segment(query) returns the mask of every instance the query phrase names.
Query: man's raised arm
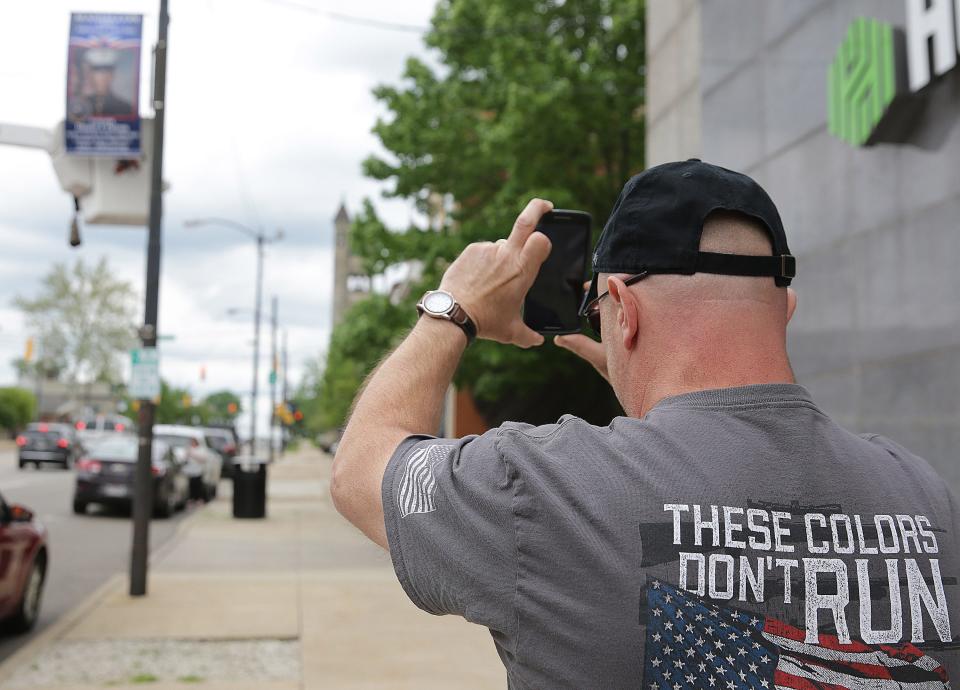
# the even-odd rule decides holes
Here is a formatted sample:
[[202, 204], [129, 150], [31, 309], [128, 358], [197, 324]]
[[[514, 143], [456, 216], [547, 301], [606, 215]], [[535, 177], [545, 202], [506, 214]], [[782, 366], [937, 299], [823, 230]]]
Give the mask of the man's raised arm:
[[[337, 510], [380, 546], [388, 549], [381, 496], [381, 484], [386, 466], [399, 444], [410, 435], [432, 435], [438, 432], [445, 393], [468, 342], [465, 333], [453, 322], [422, 317], [400, 345], [371, 375], [358, 396], [335, 458], [330, 491]], [[477, 337], [525, 347], [542, 344], [544, 338], [524, 325], [521, 314], [522, 303], [551, 247], [548, 238], [534, 231], [542, 215], [553, 208], [550, 202], [534, 198], [518, 217], [508, 238], [492, 243], [470, 244], [445, 272], [439, 289], [451, 294], [477, 326]]]

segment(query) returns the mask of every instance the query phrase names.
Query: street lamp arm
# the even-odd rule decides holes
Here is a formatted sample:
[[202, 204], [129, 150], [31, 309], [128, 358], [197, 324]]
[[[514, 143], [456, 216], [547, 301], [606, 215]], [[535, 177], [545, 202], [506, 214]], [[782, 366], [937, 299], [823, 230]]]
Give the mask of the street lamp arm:
[[242, 224], [228, 219], [216, 217], [205, 217], [207, 218], [189, 219], [184, 222], [185, 227], [197, 227], [207, 225], [216, 225], [229, 227], [242, 232], [255, 240], [261, 240], [263, 236], [262, 232], [256, 231]]

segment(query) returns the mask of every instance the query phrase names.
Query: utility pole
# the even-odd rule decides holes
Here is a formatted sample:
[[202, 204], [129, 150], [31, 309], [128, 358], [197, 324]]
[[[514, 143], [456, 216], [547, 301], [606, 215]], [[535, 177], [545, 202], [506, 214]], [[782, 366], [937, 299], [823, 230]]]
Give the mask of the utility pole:
[[262, 305], [262, 285], [265, 239], [261, 231], [256, 237], [257, 245], [257, 266], [256, 289], [254, 323], [254, 351], [250, 432], [250, 455], [256, 455], [256, 427], [257, 411], [259, 368], [260, 325]]
[[42, 365], [43, 359], [43, 341], [38, 338], [37, 351], [37, 357], [34, 365], [35, 381], [36, 416], [38, 421], [42, 419], [43, 407], [43, 378], [44, 374]]
[[[281, 396], [282, 401], [285, 405], [288, 401], [288, 366], [287, 329], [282, 330], [282, 367], [283, 375], [282, 379]], [[281, 425], [281, 454], [285, 453], [286, 443], [286, 435]]]
[[270, 237], [265, 236], [262, 229], [255, 230], [240, 223], [227, 219], [215, 217], [191, 219], [184, 221], [185, 227], [195, 227], [207, 225], [218, 225], [232, 228], [245, 234], [254, 239], [257, 244], [257, 260], [254, 317], [254, 341], [253, 374], [251, 401], [250, 438], [249, 443], [250, 455], [256, 455], [256, 430], [259, 371], [260, 324], [262, 308], [262, 293], [264, 250], [265, 245], [281, 240], [284, 235], [283, 230], [278, 228], [274, 236]]
[[272, 463], [275, 459], [275, 440], [276, 414], [276, 396], [278, 369], [277, 335], [278, 303], [278, 298], [273, 295], [271, 303], [271, 368], [269, 382], [270, 380], [270, 426], [268, 438], [269, 438], [269, 461]]
[[[165, 96], [168, 20], [168, 0], [160, 0], [158, 39], [154, 52], [154, 75], [153, 96], [154, 120], [149, 222], [146, 271], [146, 290], [144, 324], [140, 332], [143, 348], [155, 348], [157, 341], [159, 287], [161, 250], [163, 146], [164, 140]], [[133, 539], [130, 570], [130, 596], [146, 595], [147, 581], [147, 565], [149, 550], [149, 523], [152, 511], [152, 453], [155, 406], [152, 400], [141, 400], [139, 414], [139, 444], [134, 485], [133, 510]]]

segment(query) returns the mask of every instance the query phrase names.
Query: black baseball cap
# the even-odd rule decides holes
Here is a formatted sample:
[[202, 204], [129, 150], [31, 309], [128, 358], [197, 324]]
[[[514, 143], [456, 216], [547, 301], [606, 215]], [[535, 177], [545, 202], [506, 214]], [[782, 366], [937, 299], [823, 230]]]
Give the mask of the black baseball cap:
[[[788, 286], [795, 275], [795, 258], [790, 254], [781, 220], [775, 205], [763, 188], [749, 176], [695, 159], [654, 166], [632, 177], [624, 186], [605, 225], [594, 251], [592, 261], [593, 277], [584, 305], [596, 297], [599, 273], [670, 273], [691, 275], [698, 272], [742, 276], [772, 276], [777, 286]], [[713, 211], [733, 211], [742, 213], [760, 222], [769, 232], [773, 250], [773, 256], [752, 256], [703, 252], [699, 250], [704, 221]]]

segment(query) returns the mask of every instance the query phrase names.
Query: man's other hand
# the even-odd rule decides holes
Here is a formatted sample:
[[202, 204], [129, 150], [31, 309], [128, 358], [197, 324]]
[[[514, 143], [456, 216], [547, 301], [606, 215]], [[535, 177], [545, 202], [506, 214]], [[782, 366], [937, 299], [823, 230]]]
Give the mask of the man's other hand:
[[602, 343], [594, 340], [585, 335], [578, 334], [560, 335], [555, 337], [554, 344], [568, 350], [579, 356], [593, 366], [601, 376], [609, 382], [605, 349]]
[[543, 343], [543, 336], [528, 328], [522, 320], [521, 310], [523, 301], [551, 249], [550, 240], [535, 229], [542, 216], [554, 208], [551, 202], [539, 199], [532, 199], [518, 217], [508, 238], [499, 240], [495, 243], [485, 242], [470, 244], [448, 268], [439, 287], [452, 294], [477, 325], [478, 337], [527, 348]]

